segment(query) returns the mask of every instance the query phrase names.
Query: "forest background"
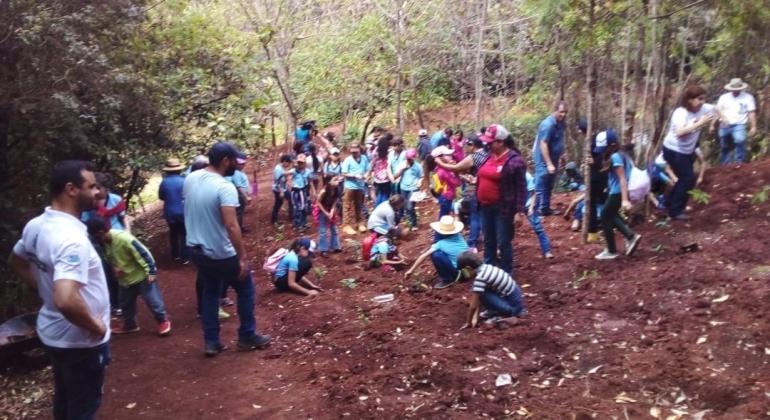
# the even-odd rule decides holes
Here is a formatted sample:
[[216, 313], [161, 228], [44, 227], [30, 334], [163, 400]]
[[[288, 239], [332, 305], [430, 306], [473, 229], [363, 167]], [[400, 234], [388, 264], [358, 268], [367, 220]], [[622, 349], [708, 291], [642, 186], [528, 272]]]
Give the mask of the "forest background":
[[[218, 139], [227, 139], [254, 153], [290, 140], [298, 122], [314, 118], [320, 127], [340, 125], [345, 143], [362, 138], [371, 125], [383, 125], [414, 143], [415, 133], [405, 132], [407, 118], [432, 131], [441, 128], [424, 121], [424, 111], [460, 101], [473, 101], [473, 116], [454, 123], [468, 133], [494, 121], [510, 128], [519, 147], [528, 155], [539, 122], [560, 98], [570, 103], [570, 127], [587, 115], [594, 129], [615, 128], [637, 144], [640, 161], [656, 151], [681, 87], [692, 82], [706, 86], [714, 102], [730, 78], [743, 77], [757, 99], [760, 134], [768, 132], [770, 109], [765, 105], [770, 81], [770, 11], [761, 0], [505, 0], [219, 0], [150, 0], [52, 1], [8, 0], [0, 2], [0, 223], [0, 257], [8, 255], [23, 226], [47, 201], [45, 184], [52, 162], [67, 158], [88, 159], [115, 178], [117, 191], [133, 203], [149, 178], [170, 154], [187, 160]], [[27, 310], [33, 299], [28, 289], [0, 265], [0, 321]], [[770, 153], [766, 137], [750, 139], [751, 159], [760, 159]], [[584, 139], [571, 132], [567, 153], [574, 159], [580, 157]], [[712, 140], [703, 145], [711, 161], [718, 155], [718, 145]]]

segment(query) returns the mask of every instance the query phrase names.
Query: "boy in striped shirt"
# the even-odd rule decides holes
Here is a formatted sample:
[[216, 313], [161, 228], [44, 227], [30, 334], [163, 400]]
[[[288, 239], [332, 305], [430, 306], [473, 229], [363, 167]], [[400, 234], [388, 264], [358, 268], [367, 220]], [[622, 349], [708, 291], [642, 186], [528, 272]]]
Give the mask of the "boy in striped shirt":
[[[467, 326], [474, 327], [478, 325], [480, 318], [486, 318], [490, 323], [503, 318], [521, 316], [527, 313], [523, 302], [521, 289], [507, 272], [489, 264], [483, 264], [477, 253], [466, 251], [459, 255], [457, 261], [457, 268], [463, 271], [463, 277], [473, 280], [472, 289], [473, 295], [470, 302]], [[481, 312], [482, 305], [485, 310]]]

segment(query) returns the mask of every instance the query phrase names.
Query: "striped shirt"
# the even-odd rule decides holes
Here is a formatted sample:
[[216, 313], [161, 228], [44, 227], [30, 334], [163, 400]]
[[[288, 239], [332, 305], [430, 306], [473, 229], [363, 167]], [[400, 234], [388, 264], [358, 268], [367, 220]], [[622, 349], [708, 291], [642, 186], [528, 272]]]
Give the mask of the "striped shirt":
[[477, 274], [472, 286], [472, 292], [482, 293], [488, 291], [503, 296], [509, 296], [517, 287], [516, 283], [509, 274], [497, 267], [487, 264], [482, 264], [477, 270]]

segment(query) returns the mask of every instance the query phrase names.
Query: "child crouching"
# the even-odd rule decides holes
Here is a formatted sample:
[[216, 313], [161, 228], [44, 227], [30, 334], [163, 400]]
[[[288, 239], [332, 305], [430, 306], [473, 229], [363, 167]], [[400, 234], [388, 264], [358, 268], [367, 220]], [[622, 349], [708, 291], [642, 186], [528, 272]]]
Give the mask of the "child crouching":
[[308, 296], [315, 296], [324, 290], [306, 277], [313, 265], [310, 257], [314, 253], [316, 246], [314, 242], [307, 238], [301, 238], [293, 241], [289, 247], [289, 251], [281, 260], [278, 264], [275, 271], [273, 283], [280, 292], [287, 292], [291, 291]]
[[372, 246], [370, 261], [370, 268], [380, 268], [384, 271], [395, 271], [394, 266], [401, 266], [406, 263], [404, 257], [398, 252], [397, 248], [393, 243], [391, 239], [391, 231], [387, 225], [375, 226], [373, 230], [376, 236], [375, 242]]
[[524, 306], [521, 289], [507, 272], [488, 264], [483, 264], [477, 253], [469, 252], [463, 252], [457, 258], [457, 268], [463, 272], [463, 276], [473, 281], [472, 286], [473, 295], [470, 302], [468, 318], [466, 326], [474, 327], [479, 324], [479, 319], [487, 319], [489, 323], [502, 318], [526, 315], [527, 311]]

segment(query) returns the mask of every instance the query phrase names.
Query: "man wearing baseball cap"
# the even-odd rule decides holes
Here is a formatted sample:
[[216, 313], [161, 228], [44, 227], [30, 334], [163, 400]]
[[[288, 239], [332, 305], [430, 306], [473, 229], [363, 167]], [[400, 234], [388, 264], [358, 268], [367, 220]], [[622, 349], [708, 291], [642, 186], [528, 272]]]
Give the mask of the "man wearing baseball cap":
[[533, 155], [535, 166], [536, 193], [540, 200], [540, 204], [538, 210], [541, 216], [559, 215], [559, 212], [550, 208], [550, 201], [556, 177], [556, 172], [559, 161], [564, 148], [564, 134], [566, 127], [566, 118], [568, 107], [565, 101], [558, 101], [552, 114], [545, 118], [540, 124], [534, 146]]
[[198, 270], [198, 280], [202, 288], [201, 315], [206, 357], [214, 357], [226, 348], [220, 341], [219, 306], [223, 283], [235, 290], [237, 297], [237, 306], [240, 324], [237, 348], [245, 350], [250, 350], [267, 347], [271, 340], [270, 336], [257, 334], [254, 312], [255, 302], [255, 290], [236, 212], [239, 203], [237, 188], [223, 177], [233, 175], [237, 167], [238, 150], [230, 143], [219, 141], [208, 151], [209, 165], [204, 169], [191, 173], [186, 179], [184, 185], [185, 207], [185, 221], [187, 233], [187, 245], [190, 249], [192, 260]]

